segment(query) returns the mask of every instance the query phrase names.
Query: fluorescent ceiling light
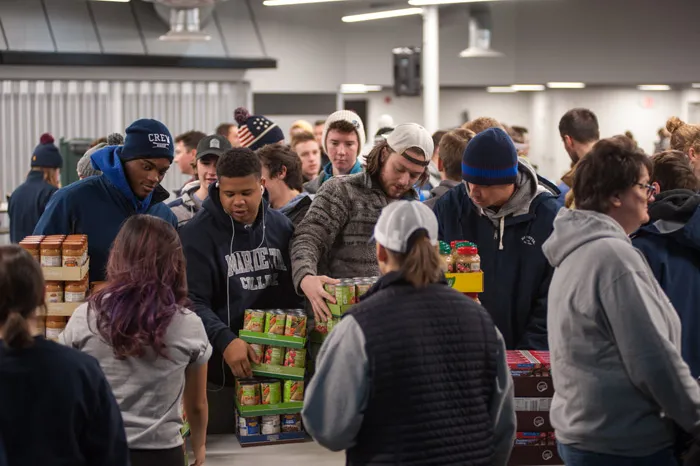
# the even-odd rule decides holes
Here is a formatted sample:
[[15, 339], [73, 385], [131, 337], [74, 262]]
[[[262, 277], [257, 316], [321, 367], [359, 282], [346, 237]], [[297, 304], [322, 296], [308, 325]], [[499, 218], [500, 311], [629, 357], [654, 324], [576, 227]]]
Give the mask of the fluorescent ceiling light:
[[699, 89], [700, 89], [700, 83], [692, 83], [692, 88]]
[[405, 9], [390, 10], [384, 11], [380, 11], [369, 13], [346, 16], [342, 17], [342, 21], [347, 23], [373, 20], [397, 17], [413, 15], [419, 15], [423, 13], [423, 8], [407, 8]]
[[491, 86], [486, 88], [487, 92], [492, 93], [513, 93], [517, 92], [511, 87], [513, 86]]
[[374, 92], [382, 90], [382, 86], [378, 85], [353, 84], [342, 84], [340, 89], [342, 94], [363, 94], [369, 92]]
[[670, 85], [648, 84], [646, 85], [641, 85], [637, 86], [638, 90], [645, 91], [667, 91], [671, 90]]
[[345, 1], [347, 0], [265, 0], [262, 5], [269, 6], [282, 6], [304, 4], [327, 3], [332, 2], [336, 2]]
[[95, 1], [112, 2], [127, 3], [131, 0], [92, 0]]
[[511, 86], [514, 91], [543, 91], [545, 90], [545, 86], [540, 84], [517, 84]]
[[548, 82], [547, 87], [551, 89], [582, 89], [586, 87], [585, 83], [581, 82]]

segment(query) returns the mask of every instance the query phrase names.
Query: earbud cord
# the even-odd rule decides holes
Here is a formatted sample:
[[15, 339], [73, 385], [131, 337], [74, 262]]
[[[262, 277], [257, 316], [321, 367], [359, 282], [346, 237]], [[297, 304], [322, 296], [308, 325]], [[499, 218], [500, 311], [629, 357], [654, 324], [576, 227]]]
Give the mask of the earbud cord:
[[[231, 326], [230, 301], [230, 279], [227, 272], [226, 283], [227, 311], [227, 321], [229, 330]], [[229, 250], [229, 257], [232, 257], [233, 253], [233, 245], [235, 237], [235, 226], [233, 218], [227, 213], [231, 222], [232, 229], [232, 233]], [[261, 242], [256, 249], [261, 247], [265, 241], [266, 237], [265, 208], [263, 203], [262, 205], [262, 211], [263, 234]], [[220, 392], [225, 386], [226, 375], [225, 372], [225, 361], [222, 353], [222, 371], [223, 379], [221, 387], [214, 390], [207, 390], [211, 392]]]

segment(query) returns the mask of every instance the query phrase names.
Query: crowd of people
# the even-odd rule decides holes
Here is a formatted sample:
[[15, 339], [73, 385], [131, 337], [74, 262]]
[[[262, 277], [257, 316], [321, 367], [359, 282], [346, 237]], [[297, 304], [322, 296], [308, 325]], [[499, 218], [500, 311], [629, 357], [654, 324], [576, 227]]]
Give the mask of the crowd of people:
[[[18, 246], [0, 246], [0, 464], [183, 465], [182, 405], [190, 422], [195, 465], [205, 464], [209, 394], [232, 389], [239, 378], [250, 377], [259, 357], [238, 335], [246, 309], [306, 308], [311, 325], [329, 320], [335, 298], [326, 288], [346, 278], [381, 276], [377, 283], [343, 318], [314, 357], [316, 370], [305, 394], [304, 426], [317, 442], [332, 450], [346, 450], [348, 464], [507, 465], [516, 430], [512, 379], [506, 361], [507, 349], [550, 350], [555, 393], [550, 413], [562, 458], [571, 466], [699, 464], [700, 432], [700, 342], [696, 337], [700, 294], [700, 127], [670, 118], [656, 154], [643, 154], [630, 134], [601, 139], [597, 115], [585, 108], [572, 109], [560, 119], [559, 132], [572, 166], [557, 185], [539, 174], [529, 158], [529, 131], [485, 116], [434, 134], [414, 122], [380, 129], [367, 155], [365, 126], [359, 115], [343, 109], [314, 124], [296, 121], [287, 137], [275, 122], [239, 107], [234, 113], [236, 124], [221, 124], [212, 135], [193, 130], [174, 138], [164, 123], [144, 118], [94, 144], [78, 165], [79, 181], [59, 189], [58, 172], [64, 163], [51, 135], [43, 135], [31, 158], [31, 172], [10, 198], [11, 240], [16, 243], [28, 235], [85, 234], [89, 237], [90, 280], [99, 286], [72, 316], [57, 345], [37, 335], [45, 306], [44, 281], [39, 264]], [[448, 287], [437, 244], [464, 240], [477, 243], [485, 281], [480, 304]], [[173, 163], [189, 179], [170, 203], [161, 182]], [[431, 197], [421, 203], [418, 191], [429, 190]]]

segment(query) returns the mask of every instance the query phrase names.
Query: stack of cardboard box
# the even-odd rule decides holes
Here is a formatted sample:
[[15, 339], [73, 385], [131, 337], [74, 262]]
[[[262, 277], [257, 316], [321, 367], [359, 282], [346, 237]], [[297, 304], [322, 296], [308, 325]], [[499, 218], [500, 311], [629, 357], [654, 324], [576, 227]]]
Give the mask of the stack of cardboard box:
[[514, 382], [515, 405], [517, 421], [517, 434], [509, 465], [560, 465], [564, 464], [557, 452], [556, 441], [554, 434], [554, 429], [550, 423], [549, 412], [554, 391], [551, 375], [551, 367], [548, 351], [507, 351], [507, 360]]

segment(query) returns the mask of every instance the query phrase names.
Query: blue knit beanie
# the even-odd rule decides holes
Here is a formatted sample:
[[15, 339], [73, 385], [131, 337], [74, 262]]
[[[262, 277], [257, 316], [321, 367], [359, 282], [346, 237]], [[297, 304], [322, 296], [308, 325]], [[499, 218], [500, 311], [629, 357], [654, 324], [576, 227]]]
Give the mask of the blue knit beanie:
[[518, 168], [518, 158], [516, 149], [511, 139], [506, 132], [499, 128], [490, 128], [475, 136], [467, 145], [462, 158], [462, 179], [469, 183], [485, 186], [514, 184], [517, 178]]
[[61, 168], [63, 165], [63, 160], [58, 148], [54, 145], [54, 139], [51, 134], [46, 133], [41, 135], [39, 144], [34, 149], [31, 161], [31, 167]]
[[119, 154], [120, 159], [124, 162], [139, 159], [151, 159], [166, 158], [172, 163], [174, 156], [174, 146], [171, 134], [167, 127], [159, 121], [152, 119], [141, 119], [132, 123], [126, 130], [126, 135], [124, 144]]

